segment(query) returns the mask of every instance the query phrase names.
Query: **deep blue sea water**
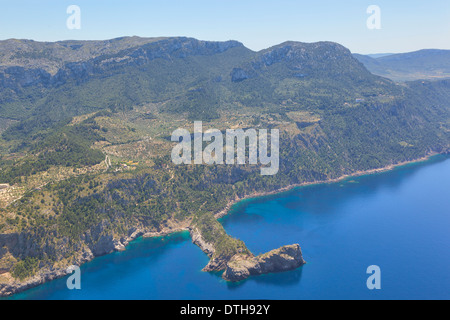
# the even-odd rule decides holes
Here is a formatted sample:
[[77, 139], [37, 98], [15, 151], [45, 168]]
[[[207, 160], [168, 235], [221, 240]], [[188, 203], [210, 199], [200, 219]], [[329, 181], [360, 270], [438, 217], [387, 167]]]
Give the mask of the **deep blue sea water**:
[[[112, 254], [98, 258], [82, 267], [82, 291], [69, 291], [66, 287], [66, 279], [59, 279], [13, 297], [15, 299], [450, 299], [450, 157], [438, 156], [424, 163], [408, 165], [389, 172], [349, 179], [342, 182], [302, 187], [280, 194], [243, 201], [233, 207], [230, 215], [221, 220], [228, 233], [243, 240], [256, 255], [287, 244], [300, 243], [307, 265], [291, 272], [254, 277], [238, 284], [225, 283], [219, 275], [200, 272], [209, 260], [199, 248], [192, 244], [187, 232], [156, 239], [140, 239], [132, 243], [125, 252]], [[381, 267], [381, 290], [371, 291], [367, 289], [367, 268], [370, 264]]]

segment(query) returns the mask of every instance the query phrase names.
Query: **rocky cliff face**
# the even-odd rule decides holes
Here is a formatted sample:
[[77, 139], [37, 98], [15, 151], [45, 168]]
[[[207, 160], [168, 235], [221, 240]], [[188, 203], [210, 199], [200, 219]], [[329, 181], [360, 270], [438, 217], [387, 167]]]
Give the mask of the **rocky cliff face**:
[[[22, 233], [0, 234], [0, 297], [12, 295], [37, 286], [46, 282], [69, 275], [67, 268], [72, 265], [80, 266], [85, 263], [90, 261], [96, 257], [102, 256], [117, 251], [124, 251], [130, 242], [140, 237], [154, 237], [161, 236], [188, 229], [189, 221], [175, 222], [169, 221], [167, 225], [156, 231], [152, 228], [140, 227], [133, 227], [128, 230], [127, 234], [122, 237], [114, 236], [109, 227], [112, 224], [107, 220], [103, 220], [102, 222], [85, 232], [75, 247], [70, 247], [68, 239], [63, 238], [58, 242], [52, 244], [45, 240], [43, 244], [37, 242], [35, 236], [28, 233]], [[54, 255], [57, 257], [56, 261], [66, 261], [62, 263], [52, 264], [48, 264], [41, 261], [38, 272], [33, 276], [23, 280], [15, 279], [12, 275], [14, 265], [20, 257], [43, 257]]]
[[[184, 38], [172, 38], [150, 41], [139, 46], [129, 48], [124, 45], [121, 51], [112, 49], [103, 51], [102, 54], [97, 53], [90, 56], [84, 55], [80, 55], [79, 61], [68, 61], [59, 65], [57, 71], [53, 74], [46, 70], [47, 65], [44, 63], [42, 68], [32, 67], [26, 67], [17, 62], [17, 65], [10, 65], [0, 59], [0, 86], [14, 90], [19, 90], [24, 87], [39, 85], [45, 87], [57, 87], [62, 85], [69, 81], [82, 82], [95, 75], [114, 72], [115, 69], [126, 66], [142, 66], [156, 59], [162, 59], [169, 60], [179, 58], [183, 59], [192, 56], [205, 56], [219, 54], [236, 47], [244, 47], [238, 41], [216, 42], [199, 41], [195, 39], [182, 37]], [[79, 50], [77, 49], [64, 49], [70, 52]], [[0, 48], [6, 44], [0, 42]], [[37, 62], [34, 66], [41, 66]], [[53, 66], [52, 70], [57, 66]]]
[[190, 232], [193, 243], [199, 247], [200, 247], [203, 252], [206, 253], [211, 260], [209, 262], [203, 269], [203, 271], [208, 272], [224, 270], [229, 259], [230, 258], [220, 256], [216, 257], [214, 255], [216, 251], [213, 244], [206, 242], [197, 228], [193, 227], [195, 228], [190, 228]]
[[[0, 270], [0, 297], [9, 296], [19, 292], [21, 292], [37, 286], [49, 281], [66, 276], [71, 273], [67, 270], [68, 265], [60, 267], [39, 265], [40, 269], [37, 274], [24, 280], [15, 279], [11, 274], [13, 264], [9, 264], [2, 270]], [[88, 248], [85, 247], [75, 254], [71, 264], [79, 266], [93, 259], [95, 257]], [[0, 265], [9, 259], [15, 259], [8, 250], [8, 247], [5, 246], [0, 257]]]
[[252, 257], [240, 255], [234, 256], [227, 264], [225, 271], [223, 275], [223, 279], [235, 282], [244, 280], [251, 276], [293, 270], [307, 263], [303, 259], [301, 248], [298, 244], [294, 244], [277, 249], [256, 257]]
[[287, 42], [259, 52], [257, 52], [252, 60], [247, 62], [243, 65], [234, 69], [231, 74], [232, 82], [241, 82], [248, 79], [259, 78], [264, 78], [271, 75], [271, 71], [277, 73], [277, 80], [281, 77], [307, 78], [312, 79], [317, 78], [322, 79], [333, 76], [346, 77], [353, 77], [357, 74], [361, 78], [367, 79], [371, 77], [370, 73], [353, 57], [348, 49], [336, 43], [330, 42], [304, 43], [296, 42]]
[[[63, 238], [52, 242], [49, 238], [46, 239], [41, 235], [26, 233], [22, 233], [0, 234], [0, 296], [8, 296], [23, 291], [41, 284], [64, 276], [68, 274], [67, 269], [70, 265], [76, 265], [80, 266], [96, 257], [101, 256], [116, 251], [121, 251], [125, 249], [125, 245], [130, 241], [143, 233], [132, 231], [127, 238], [116, 239], [108, 229], [108, 223], [106, 220], [89, 230], [83, 235], [81, 240], [75, 247], [71, 246], [67, 238]], [[39, 272], [30, 278], [22, 280], [14, 279], [11, 275], [16, 262], [23, 257], [38, 257], [42, 259], [39, 268]], [[59, 265], [47, 262], [46, 257], [53, 257], [55, 261], [68, 261]]]
[[[297, 268], [306, 263], [303, 259], [301, 248], [298, 244], [287, 246], [274, 250], [262, 255], [255, 257], [245, 245], [223, 233], [223, 228], [218, 222], [214, 229], [213, 223], [209, 220], [209, 228], [204, 228], [194, 225], [189, 228], [193, 243], [200, 247], [208, 256], [210, 260], [206, 267], [202, 268], [204, 272], [220, 271], [224, 271], [223, 278], [228, 281], [241, 281], [253, 275], [259, 275], [268, 273], [281, 272]], [[209, 241], [205, 239], [205, 233], [210, 236], [206, 237]], [[236, 246], [236, 250], [231, 249], [232, 246]], [[214, 234], [213, 238], [210, 234]]]
[[0, 65], [5, 66], [10, 66], [40, 68], [53, 75], [67, 62], [75, 62], [84, 61], [104, 55], [109, 54], [115, 54], [127, 49], [139, 47], [152, 42], [156, 42], [165, 39], [162, 38], [120, 37], [115, 39], [100, 41], [78, 41], [74, 40], [54, 42], [41, 42], [30, 40], [9, 39], [9, 40], [0, 41]]

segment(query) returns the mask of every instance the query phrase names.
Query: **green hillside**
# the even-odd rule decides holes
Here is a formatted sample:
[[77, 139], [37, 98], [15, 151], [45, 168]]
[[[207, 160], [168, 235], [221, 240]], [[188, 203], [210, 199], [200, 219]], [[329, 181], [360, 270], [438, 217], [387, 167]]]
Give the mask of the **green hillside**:
[[[141, 39], [123, 38], [104, 42], [86, 42], [46, 44], [17, 40], [17, 46], [27, 46], [28, 65], [23, 58], [6, 58], [17, 54], [15, 47], [10, 47], [0, 60], [0, 118], [4, 119], [0, 144], [0, 182], [9, 184], [0, 195], [0, 271], [5, 270], [18, 279], [87, 261], [87, 257], [103, 255], [126, 245], [133, 234], [153, 233], [180, 228], [196, 228], [216, 249], [213, 261], [226, 261], [236, 254], [246, 252], [245, 244], [228, 236], [213, 215], [223, 210], [231, 202], [255, 193], [274, 191], [295, 184], [324, 181], [417, 159], [436, 153], [447, 153], [450, 145], [450, 80], [398, 83], [370, 73], [345, 47], [335, 43], [323, 42], [310, 44], [289, 42], [258, 52], [253, 52], [237, 42], [208, 42], [187, 38]], [[170, 158], [172, 147], [169, 136], [177, 128], [191, 129], [195, 120], [203, 120], [204, 128], [216, 128], [223, 131], [230, 128], [280, 129], [280, 170], [276, 176], [261, 176], [258, 165], [233, 166], [223, 165], [174, 165]], [[42, 48], [49, 48], [51, 54], [43, 54]], [[221, 270], [220, 263], [210, 268]]]

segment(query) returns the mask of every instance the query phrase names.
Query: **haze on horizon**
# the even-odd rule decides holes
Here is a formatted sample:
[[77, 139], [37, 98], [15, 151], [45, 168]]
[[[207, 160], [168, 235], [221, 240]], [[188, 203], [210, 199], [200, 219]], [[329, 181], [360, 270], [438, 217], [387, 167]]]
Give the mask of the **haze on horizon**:
[[[347, 0], [344, 4], [329, 0], [322, 0], [316, 3], [300, 0], [282, 0], [278, 1], [256, 0], [218, 2], [207, 0], [183, 0], [151, 1], [132, 0], [128, 1], [112, 0], [91, 1], [87, 0], [43, 0], [38, 2], [31, 0], [12, 1], [0, 0], [2, 7], [0, 14], [0, 39], [30, 39], [38, 41], [79, 40], [103, 40], [126, 36], [154, 37], [167, 36], [184, 36], [213, 41], [238, 40], [252, 50], [258, 51], [290, 40], [304, 42], [331, 41], [342, 44], [355, 53], [367, 54], [408, 52], [423, 49], [450, 49], [450, 2], [439, 0], [422, 1], [418, 0], [400, 0], [396, 1], [382, 0]], [[65, 24], [68, 18], [67, 9], [73, 3], [81, 8], [81, 30], [69, 30]], [[367, 20], [370, 16], [366, 10], [371, 5], [378, 5], [381, 10], [381, 30], [370, 30], [367, 26]]]

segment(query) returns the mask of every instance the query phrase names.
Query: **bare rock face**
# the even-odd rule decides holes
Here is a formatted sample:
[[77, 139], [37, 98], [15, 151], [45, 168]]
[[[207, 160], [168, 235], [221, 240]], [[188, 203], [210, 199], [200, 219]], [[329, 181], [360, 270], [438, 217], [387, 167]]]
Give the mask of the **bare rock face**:
[[190, 228], [190, 232], [192, 240], [192, 242], [202, 249], [202, 251], [206, 253], [209, 257], [212, 257], [215, 251], [215, 249], [213, 245], [205, 241], [197, 228]]
[[214, 258], [215, 249], [213, 244], [206, 242], [197, 228], [190, 228], [190, 232], [192, 240], [192, 242], [202, 249], [202, 251], [206, 253], [211, 259], [208, 264], [202, 271], [209, 272], [223, 270], [226, 268], [226, 264], [228, 260], [222, 257], [218, 257]]
[[235, 282], [247, 279], [249, 276], [293, 270], [307, 263], [303, 259], [301, 248], [298, 244], [294, 244], [277, 249], [256, 257], [252, 257], [244, 255], [236, 255], [228, 262], [223, 277], [225, 280]]

